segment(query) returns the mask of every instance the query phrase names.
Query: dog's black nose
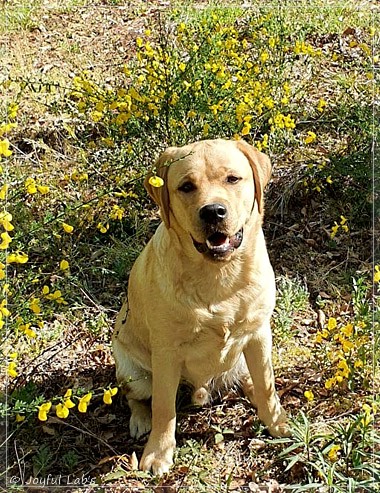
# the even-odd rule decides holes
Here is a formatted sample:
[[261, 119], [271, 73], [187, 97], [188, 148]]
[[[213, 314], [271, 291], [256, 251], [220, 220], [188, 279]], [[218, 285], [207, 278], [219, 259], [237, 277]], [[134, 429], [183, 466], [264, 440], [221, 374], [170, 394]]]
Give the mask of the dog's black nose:
[[201, 208], [199, 213], [201, 220], [208, 224], [216, 224], [223, 221], [227, 218], [227, 210], [225, 206], [219, 203], [210, 204], [205, 206]]

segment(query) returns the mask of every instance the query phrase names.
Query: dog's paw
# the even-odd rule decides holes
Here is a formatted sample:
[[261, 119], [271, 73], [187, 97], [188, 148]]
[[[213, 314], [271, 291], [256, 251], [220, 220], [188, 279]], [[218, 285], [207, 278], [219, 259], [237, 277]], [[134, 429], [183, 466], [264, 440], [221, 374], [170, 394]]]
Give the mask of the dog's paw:
[[136, 401], [130, 406], [131, 410], [131, 415], [129, 425], [130, 430], [130, 434], [132, 438], [138, 439], [142, 436], [150, 432], [151, 428], [151, 411], [149, 406], [143, 403]]
[[272, 437], [278, 438], [282, 438], [291, 436], [291, 431], [287, 419], [286, 413], [281, 406], [279, 415], [274, 422], [267, 424], [268, 431]]
[[270, 426], [268, 426], [268, 431], [272, 437], [277, 438], [283, 438], [291, 436], [291, 431], [289, 426], [287, 422], [286, 421]]
[[168, 472], [173, 463], [173, 455], [175, 447], [175, 441], [173, 445], [169, 445], [162, 449], [158, 448], [153, 450], [153, 446], [148, 442], [145, 448], [142, 458], [140, 462], [140, 469], [144, 471], [151, 471], [155, 475], [160, 476]]
[[141, 459], [140, 464], [140, 469], [144, 471], [151, 471], [154, 475], [161, 476], [166, 473], [168, 473], [173, 463], [173, 460], [168, 460], [164, 457], [157, 457], [155, 453], [151, 453]]

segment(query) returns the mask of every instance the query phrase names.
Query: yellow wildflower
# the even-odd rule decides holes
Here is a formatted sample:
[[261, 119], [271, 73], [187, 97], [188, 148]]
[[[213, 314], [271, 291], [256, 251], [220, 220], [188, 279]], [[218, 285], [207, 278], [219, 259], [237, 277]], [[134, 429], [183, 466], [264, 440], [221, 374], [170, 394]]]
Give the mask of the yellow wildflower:
[[175, 106], [179, 100], [180, 99], [177, 93], [178, 92], [173, 92], [173, 93], [170, 99], [169, 104], [173, 106]]
[[60, 403], [56, 405], [56, 414], [59, 418], [63, 419], [67, 418], [69, 414], [69, 410], [64, 404]]
[[327, 379], [325, 383], [325, 387], [326, 389], [330, 389], [331, 387], [335, 385], [336, 381], [336, 378], [334, 377]]
[[194, 83], [194, 87], [196, 91], [199, 91], [202, 85], [202, 80], [200, 79], [196, 80]]
[[241, 135], [246, 135], [250, 133], [251, 127], [250, 123], [246, 121], [245, 120], [244, 125], [241, 132], [243, 134]]
[[50, 410], [52, 405], [51, 402], [47, 402], [39, 406], [38, 419], [41, 421], [46, 421], [47, 419], [47, 414]]
[[8, 109], [8, 116], [11, 120], [12, 119], [16, 118], [19, 107], [19, 106], [17, 103], [13, 102], [9, 104]]
[[340, 338], [339, 341], [341, 343], [342, 347], [344, 353], [348, 353], [349, 351], [355, 347], [354, 343], [344, 338]]
[[154, 176], [150, 177], [148, 182], [149, 182], [150, 185], [156, 188], [159, 188], [163, 186], [164, 185], [164, 181], [161, 177], [157, 176]]
[[9, 377], [14, 378], [16, 378], [18, 375], [17, 370], [16, 372], [17, 365], [15, 361], [11, 361], [8, 365], [7, 372]]
[[67, 260], [63, 259], [62, 261], [61, 259], [60, 265], [60, 269], [63, 270], [68, 270], [69, 268], [69, 262]]
[[11, 313], [6, 307], [7, 305], [7, 301], [5, 298], [0, 304], [0, 311], [4, 317], [8, 317], [12, 314]]
[[123, 207], [119, 207], [118, 205], [114, 205], [113, 208], [113, 209], [110, 214], [110, 219], [113, 219], [122, 220], [124, 216], [125, 210]]
[[0, 136], [5, 135], [3, 134], [9, 133], [12, 129], [17, 128], [17, 123], [4, 123], [0, 125]]
[[36, 334], [34, 330], [29, 328], [26, 328], [25, 330], [25, 334], [30, 338], [36, 338]]
[[36, 182], [35, 184], [35, 179], [31, 177], [29, 177], [25, 180], [24, 184], [27, 193], [31, 194], [35, 194], [37, 191]]
[[308, 130], [307, 135], [304, 140], [305, 143], [308, 144], [309, 144], [315, 141], [317, 137], [315, 133], [311, 131], [309, 131]]
[[63, 228], [65, 232], [70, 234], [72, 233], [74, 229], [73, 226], [72, 226], [68, 224], [63, 222], [62, 225]]
[[374, 276], [373, 278], [375, 283], [379, 283], [380, 281], [380, 266], [378, 265], [376, 265], [375, 268]]
[[18, 263], [23, 264], [27, 262], [28, 262], [28, 255], [23, 252], [19, 251], [12, 253], [7, 256], [6, 261], [8, 264], [11, 263]]
[[310, 401], [314, 400], [314, 395], [312, 391], [310, 390], [308, 390], [304, 392], [304, 395], [309, 402], [312, 402]]
[[30, 303], [29, 306], [29, 307], [33, 312], [33, 313], [37, 314], [41, 313], [41, 309], [39, 305], [40, 301], [38, 298], [33, 298]]
[[351, 337], [353, 333], [353, 325], [350, 323], [349, 323], [339, 331], [347, 337]]
[[7, 191], [8, 193], [9, 186], [8, 184], [4, 184], [0, 189], [0, 200], [5, 200], [7, 196]]
[[284, 118], [284, 122], [285, 128], [294, 129], [295, 127], [295, 123], [294, 119], [292, 119], [290, 115], [286, 115]]
[[0, 236], [2, 241], [1, 241], [0, 245], [0, 249], [3, 250], [7, 249], [12, 240], [12, 239], [7, 232], [3, 232]]
[[327, 104], [325, 100], [324, 99], [320, 99], [318, 104], [317, 108], [319, 112], [323, 112], [325, 107], [326, 107]]
[[5, 212], [0, 213], [0, 223], [7, 232], [11, 231], [15, 228], [14, 227], [11, 223], [12, 219], [12, 215], [9, 213], [5, 211]]
[[338, 368], [340, 371], [340, 375], [345, 378], [348, 378], [350, 373], [350, 372], [349, 368], [345, 359], [341, 359], [338, 364]]
[[[6, 304], [8, 303], [4, 299], [0, 305], [0, 319], [2, 322], [3, 316], [8, 318], [11, 314], [11, 312], [6, 308]], [[2, 324], [3, 327], [4, 323], [4, 321]]]
[[103, 225], [102, 223], [98, 223], [97, 227], [102, 234], [103, 232], [103, 234], [107, 232], [109, 228], [109, 224]]
[[69, 413], [69, 409], [70, 409], [76, 406], [75, 405], [72, 401], [71, 399], [72, 393], [72, 389], [68, 389], [65, 394], [63, 403], [58, 404], [56, 407], [56, 415], [59, 417], [64, 419], [68, 417]]
[[182, 22], [183, 23], [180, 23], [177, 27], [178, 34], [179, 33], [184, 33], [182, 32], [186, 31], [186, 24]]
[[319, 343], [318, 344], [322, 343], [323, 339], [323, 336], [321, 332], [319, 330], [316, 334], [315, 339], [315, 343]]
[[91, 120], [96, 123], [97, 122], [99, 122], [102, 118], [103, 117], [103, 113], [95, 110], [90, 115]]
[[85, 413], [87, 412], [87, 408], [92, 397], [92, 393], [90, 392], [81, 398], [78, 405], [78, 409], [81, 413]]
[[25, 420], [25, 416], [23, 416], [18, 413], [17, 413], [15, 418], [16, 422], [18, 422], [19, 423], [24, 421]]
[[49, 194], [50, 188], [48, 186], [38, 185], [37, 186], [37, 190], [43, 195], [47, 194], [48, 192]]
[[338, 453], [341, 449], [341, 446], [339, 445], [333, 445], [330, 450], [328, 454], [329, 459], [334, 462], [338, 460]]
[[26, 336], [30, 338], [36, 338], [36, 334], [34, 330], [30, 328], [31, 324], [29, 323], [25, 324], [21, 324], [19, 327], [19, 330], [25, 333]]
[[57, 290], [52, 293], [48, 294], [47, 293], [46, 298], [50, 300], [55, 301], [59, 304], [67, 304], [67, 303], [62, 296], [62, 294], [60, 290]]
[[104, 391], [103, 400], [104, 403], [107, 404], [112, 404], [112, 397], [117, 394], [118, 390], [118, 388], [116, 387], [114, 388], [108, 389]]
[[0, 156], [2, 155], [6, 157], [9, 157], [11, 154], [12, 156], [12, 152], [9, 148], [9, 143], [8, 139], [5, 139], [0, 141]]
[[338, 231], [340, 226], [335, 222], [333, 227], [332, 227], [330, 235], [331, 239], [335, 239], [334, 238], [336, 235]]
[[72, 389], [68, 389], [65, 394], [64, 397], [65, 400], [64, 403], [67, 408], [71, 408], [75, 407], [75, 404], [73, 403], [71, 399], [72, 395]]

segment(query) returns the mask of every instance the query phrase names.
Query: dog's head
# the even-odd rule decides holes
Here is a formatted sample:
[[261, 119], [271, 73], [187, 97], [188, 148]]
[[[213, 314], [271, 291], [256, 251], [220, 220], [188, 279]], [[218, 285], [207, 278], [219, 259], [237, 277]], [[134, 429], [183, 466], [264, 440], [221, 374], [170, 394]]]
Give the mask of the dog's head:
[[201, 141], [178, 148], [170, 147], [160, 156], [156, 164], [156, 174], [164, 180], [163, 187], [153, 187], [149, 182], [150, 174], [145, 181], [145, 187], [151, 196], [160, 207], [161, 216], [167, 228], [172, 228], [183, 237], [187, 237], [197, 251], [215, 261], [230, 259], [234, 251], [241, 246], [244, 236], [244, 229], [251, 219], [256, 203], [259, 216], [261, 216], [263, 208], [263, 190], [270, 177], [271, 165], [268, 157], [243, 141], [230, 141], [218, 139]]

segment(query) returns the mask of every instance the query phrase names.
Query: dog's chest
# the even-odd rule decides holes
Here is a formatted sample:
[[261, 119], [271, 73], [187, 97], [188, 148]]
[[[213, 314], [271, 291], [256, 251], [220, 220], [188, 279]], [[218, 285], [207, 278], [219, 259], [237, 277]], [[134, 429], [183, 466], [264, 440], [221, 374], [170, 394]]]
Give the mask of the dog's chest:
[[239, 359], [247, 343], [252, 336], [252, 331], [248, 322], [242, 316], [244, 311], [220, 304], [221, 305], [212, 305], [206, 308], [198, 308], [194, 310], [195, 322], [192, 334], [181, 347], [184, 363], [184, 369], [186, 378], [194, 383], [209, 380], [234, 367]]

